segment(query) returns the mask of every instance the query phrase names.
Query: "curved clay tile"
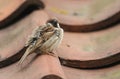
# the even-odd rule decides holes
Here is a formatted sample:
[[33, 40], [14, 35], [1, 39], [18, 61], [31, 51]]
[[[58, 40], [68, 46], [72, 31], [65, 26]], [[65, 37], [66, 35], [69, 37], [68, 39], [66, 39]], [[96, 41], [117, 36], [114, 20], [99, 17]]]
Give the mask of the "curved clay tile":
[[58, 55], [60, 58], [63, 65], [79, 68], [96, 68], [110, 66], [108, 65], [114, 64], [120, 62], [120, 58], [119, 60], [120, 54], [120, 46], [119, 42], [120, 38], [119, 33], [120, 35], [120, 26], [119, 24], [114, 27], [107, 29], [99, 31], [88, 33], [75, 33], [65, 32], [64, 38], [62, 42], [62, 43], [57, 51]]
[[63, 27], [66, 31], [83, 32], [88, 32], [98, 30], [112, 26], [114, 25], [112, 24], [115, 24], [119, 22], [120, 18], [120, 4], [119, 6], [120, 1], [118, 0], [112, 1], [114, 0], [106, 0], [108, 1], [100, 0], [101, 1], [97, 0], [84, 0], [86, 1], [82, 0], [78, 1], [78, 0], [71, 1], [65, 0], [67, 1], [61, 0], [42, 0], [45, 5], [45, 10], [49, 15], [50, 17], [54, 17], [58, 18], [59, 21]]
[[7, 27], [21, 19], [29, 14], [33, 11], [37, 9], [42, 9], [44, 6], [42, 2], [38, 0], [19, 0], [15, 1], [17, 0], [13, 0], [9, 2], [8, 0], [8, 2], [4, 1], [1, 2], [2, 5], [0, 7], [0, 29], [3, 29]]

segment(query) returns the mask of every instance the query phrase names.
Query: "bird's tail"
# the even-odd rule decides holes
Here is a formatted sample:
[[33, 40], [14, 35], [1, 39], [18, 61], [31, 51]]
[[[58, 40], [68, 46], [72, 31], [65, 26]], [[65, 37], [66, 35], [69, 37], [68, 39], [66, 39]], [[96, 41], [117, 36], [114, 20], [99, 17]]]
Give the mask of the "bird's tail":
[[31, 52], [30, 48], [27, 48], [26, 52], [24, 54], [19, 61], [19, 65], [20, 63], [21, 65], [26, 58]]

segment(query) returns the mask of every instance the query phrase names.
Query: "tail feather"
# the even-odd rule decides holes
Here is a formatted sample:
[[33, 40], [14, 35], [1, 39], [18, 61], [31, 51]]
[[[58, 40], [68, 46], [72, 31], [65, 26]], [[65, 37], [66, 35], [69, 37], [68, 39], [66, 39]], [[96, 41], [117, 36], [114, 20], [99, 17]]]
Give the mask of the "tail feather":
[[24, 54], [19, 61], [19, 65], [20, 63], [21, 65], [26, 58], [31, 52], [29, 49], [29, 47]]

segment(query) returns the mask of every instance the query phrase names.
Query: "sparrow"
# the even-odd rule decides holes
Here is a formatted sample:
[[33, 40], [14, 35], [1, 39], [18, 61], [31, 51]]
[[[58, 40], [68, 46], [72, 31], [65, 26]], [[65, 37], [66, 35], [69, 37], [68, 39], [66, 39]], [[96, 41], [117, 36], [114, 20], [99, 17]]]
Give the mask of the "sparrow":
[[52, 55], [54, 54], [53, 51], [54, 50], [59, 46], [63, 38], [64, 31], [63, 30], [60, 26], [57, 20], [55, 19], [51, 19], [53, 20], [49, 20], [45, 25], [40, 26], [35, 29], [30, 37], [27, 41], [25, 45], [25, 47], [27, 47], [26, 51], [25, 52], [19, 61], [19, 64], [22, 64], [23, 62], [26, 58], [26, 57], [32, 53], [43, 54], [47, 54]]

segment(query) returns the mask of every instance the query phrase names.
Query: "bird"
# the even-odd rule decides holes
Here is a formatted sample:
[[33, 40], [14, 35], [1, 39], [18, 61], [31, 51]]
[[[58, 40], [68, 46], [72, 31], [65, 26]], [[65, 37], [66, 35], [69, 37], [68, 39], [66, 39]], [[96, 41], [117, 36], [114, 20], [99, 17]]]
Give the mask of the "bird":
[[56, 19], [52, 19], [48, 21], [46, 21], [48, 22], [44, 25], [37, 27], [33, 32], [27, 41], [25, 45], [25, 47], [27, 47], [26, 51], [25, 52], [19, 61], [19, 64], [22, 64], [24, 60], [25, 60], [27, 56], [33, 53], [42, 54], [47, 54], [52, 55], [54, 54], [53, 51], [54, 50], [59, 46], [63, 38], [64, 32], [64, 30], [60, 27], [59, 23]]

